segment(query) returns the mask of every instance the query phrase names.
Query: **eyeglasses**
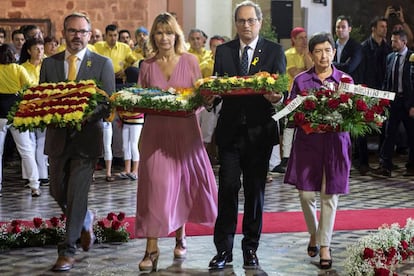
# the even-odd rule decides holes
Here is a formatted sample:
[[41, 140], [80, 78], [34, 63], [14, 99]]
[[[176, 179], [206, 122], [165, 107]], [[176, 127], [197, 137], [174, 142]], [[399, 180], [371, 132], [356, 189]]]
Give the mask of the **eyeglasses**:
[[246, 23], [247, 22], [249, 26], [251, 26], [255, 25], [258, 20], [257, 18], [250, 18], [246, 20], [244, 19], [238, 19], [236, 20], [236, 24], [239, 26], [244, 26]]
[[72, 36], [77, 35], [75, 34], [79, 34], [81, 36], [85, 36], [91, 31], [87, 30], [78, 30], [70, 28], [71, 29], [67, 29], [68, 34]]

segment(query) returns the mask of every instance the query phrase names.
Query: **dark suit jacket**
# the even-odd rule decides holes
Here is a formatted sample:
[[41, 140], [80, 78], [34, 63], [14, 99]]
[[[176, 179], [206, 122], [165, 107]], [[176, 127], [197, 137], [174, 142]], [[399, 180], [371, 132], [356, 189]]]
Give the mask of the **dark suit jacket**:
[[[69, 150], [75, 156], [86, 158], [97, 158], [102, 154], [103, 142], [102, 125], [100, 121], [89, 122], [82, 126], [82, 130], [78, 131], [70, 128], [60, 128], [48, 127], [46, 132], [45, 153], [51, 157], [58, 157]], [[97, 81], [101, 89], [110, 94], [115, 91], [115, 77], [112, 63], [110, 59], [92, 52], [87, 49], [79, 69], [77, 76], [77, 81], [82, 80], [92, 79]], [[64, 68], [64, 56], [65, 52], [62, 52], [45, 59], [42, 64], [40, 75], [40, 83], [46, 82], [50, 82], [54, 83], [66, 80]]]
[[[408, 49], [404, 62], [402, 81], [403, 90], [404, 106], [408, 109], [414, 106], [414, 92], [412, 74], [412, 69], [413, 69], [409, 60], [410, 57], [414, 52]], [[395, 52], [388, 54], [386, 61], [386, 75], [383, 88], [385, 90], [392, 91], [392, 73], [395, 56]], [[391, 101], [391, 106], [393, 103]]]
[[[341, 62], [337, 62], [337, 52], [335, 55], [333, 65], [338, 69], [342, 71], [351, 75], [355, 83], [359, 83], [358, 68], [362, 60], [362, 47], [360, 43], [351, 38], [349, 38], [342, 51], [340, 61]], [[336, 44], [336, 48], [338, 48], [337, 43]]]
[[[272, 104], [261, 95], [254, 95], [252, 96], [231, 96], [223, 97], [223, 101], [216, 129], [216, 143], [220, 146], [232, 144], [236, 139], [241, 127], [246, 126], [248, 131], [250, 141], [253, 142], [267, 144], [269, 143], [278, 144], [278, 135], [277, 124], [271, 117], [275, 112]], [[285, 73], [286, 67], [286, 58], [282, 46], [263, 38], [259, 38], [253, 57], [253, 59], [258, 58], [257, 65], [250, 64], [249, 74], [252, 75], [260, 71], [266, 71], [270, 73]], [[222, 44], [217, 47], [213, 71], [215, 75], [222, 76], [226, 75], [231, 76], [235, 76], [240, 75], [240, 58], [239, 54], [240, 46], [239, 38]]]

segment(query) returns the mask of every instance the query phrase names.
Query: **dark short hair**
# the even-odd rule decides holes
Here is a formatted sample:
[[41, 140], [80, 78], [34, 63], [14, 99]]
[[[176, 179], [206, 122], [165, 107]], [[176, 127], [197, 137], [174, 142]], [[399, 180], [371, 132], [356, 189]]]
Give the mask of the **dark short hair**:
[[369, 26], [370, 24], [370, 29], [378, 27], [377, 26], [378, 22], [383, 21], [387, 23], [388, 23], [388, 20], [383, 16], [377, 16], [375, 17], [371, 20]]
[[117, 31], [117, 26], [114, 24], [110, 24], [108, 25], [107, 25], [105, 29], [105, 33], [108, 33], [110, 31]]
[[312, 53], [316, 45], [319, 44], [326, 42], [329, 42], [331, 45], [333, 50], [334, 48], [335, 50], [335, 43], [331, 34], [326, 32], [320, 32], [312, 35], [312, 36], [309, 40], [309, 52]]
[[23, 34], [24, 37], [24, 33], [19, 29], [15, 30], [12, 32], [12, 40], [16, 34]]
[[69, 14], [69, 15], [65, 17], [64, 22], [64, 29], [66, 30], [67, 21], [71, 19], [72, 18], [83, 18], [87, 21], [88, 25], [89, 31], [91, 30], [91, 22], [88, 16], [85, 14], [77, 12], [73, 12], [75, 13]]
[[27, 40], [26, 40], [25, 44], [28, 50], [31, 46], [40, 44], [43, 45], [44, 45], [44, 41], [42, 39], [36, 38], [31, 38]]
[[0, 46], [0, 64], [8, 64], [15, 63], [16, 61], [16, 60], [13, 49], [10, 44], [4, 44]]
[[352, 21], [350, 16], [340, 15], [336, 18], [336, 19], [335, 23], [339, 21], [347, 21], [349, 27], [352, 27]]
[[400, 29], [401, 30], [396, 30], [391, 33], [391, 35], [398, 36], [399, 36], [401, 40], [407, 41], [407, 34], [404, 30]]

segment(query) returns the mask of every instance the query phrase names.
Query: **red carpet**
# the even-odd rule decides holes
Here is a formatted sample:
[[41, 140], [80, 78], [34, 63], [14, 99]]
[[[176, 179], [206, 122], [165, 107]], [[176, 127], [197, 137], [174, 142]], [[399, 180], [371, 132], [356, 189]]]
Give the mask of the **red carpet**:
[[[375, 229], [384, 224], [398, 223], [402, 226], [406, 225], [406, 220], [410, 217], [414, 218], [414, 208], [405, 208], [403, 209], [377, 209], [355, 210], [338, 210], [337, 213], [335, 225], [335, 230], [354, 230]], [[263, 226], [262, 233], [276, 233], [299, 232], [306, 232], [306, 226], [302, 212], [265, 212], [263, 220]], [[186, 227], [187, 236], [192, 236], [213, 235], [213, 229], [199, 224], [188, 223]], [[135, 238], [134, 230], [135, 226], [135, 217], [128, 217], [124, 220], [129, 223], [127, 230], [131, 234], [130, 238]], [[237, 233], [241, 233], [241, 225], [243, 214], [239, 214]], [[32, 226], [34, 222], [30, 221], [23, 221], [23, 224]], [[0, 222], [1, 226], [4, 222]], [[171, 234], [173, 237], [174, 233]]]
[[[406, 223], [406, 219], [410, 217], [414, 218], [414, 208], [405, 208], [403, 209], [377, 209], [355, 210], [338, 210], [337, 213], [335, 225], [335, 230], [354, 230], [375, 229], [384, 224], [398, 223], [403, 227]], [[306, 226], [302, 212], [265, 212], [263, 220], [263, 226], [262, 233], [274, 233], [297, 232], [306, 232]], [[208, 227], [196, 224], [188, 223], [186, 227], [187, 236], [213, 235], [213, 229]], [[127, 220], [129, 224], [128, 230], [131, 234], [131, 238], [135, 238], [134, 231], [134, 217], [128, 217]], [[237, 233], [241, 233], [241, 228], [242, 214], [239, 214]]]

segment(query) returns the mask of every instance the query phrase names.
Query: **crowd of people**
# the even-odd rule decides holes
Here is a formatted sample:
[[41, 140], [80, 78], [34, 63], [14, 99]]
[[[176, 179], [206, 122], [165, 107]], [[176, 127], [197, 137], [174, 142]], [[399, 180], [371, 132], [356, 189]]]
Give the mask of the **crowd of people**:
[[[413, 35], [405, 20], [402, 7], [388, 7], [384, 17], [373, 17], [370, 36], [361, 43], [351, 38], [352, 21], [349, 16], [339, 15], [335, 21], [335, 35], [324, 32], [314, 34], [309, 38], [304, 27], [294, 27], [291, 32], [292, 47], [284, 51], [283, 46], [260, 36], [263, 14], [259, 5], [249, 0], [237, 4], [234, 13], [234, 22], [237, 35], [233, 40], [219, 35], [211, 36], [207, 50], [208, 36], [200, 29], [191, 29], [186, 40], [174, 14], [161, 12], [154, 20], [149, 30], [142, 26], [132, 33], [113, 24], [107, 25], [104, 31], [94, 28], [86, 14], [74, 13], [65, 17], [63, 24], [64, 45], [54, 37], [44, 38], [39, 28], [30, 24], [12, 32], [11, 44], [6, 43], [4, 29], [0, 28], [0, 153], [4, 154], [14, 143], [21, 158], [22, 178], [27, 180], [33, 197], [41, 197], [39, 185], [50, 185], [50, 192], [67, 218], [65, 239], [58, 246], [58, 257], [52, 271], [69, 271], [75, 264], [76, 242], [80, 239], [82, 249], [88, 252], [95, 239], [92, 227], [94, 215], [88, 208], [88, 193], [99, 158], [104, 161], [106, 181], [112, 183], [116, 178], [112, 171], [113, 156], [121, 152], [125, 167], [116, 177], [137, 181], [136, 235], [147, 239], [145, 251], [138, 270], [149, 271], [157, 270], [159, 254], [158, 239], [175, 232], [174, 258], [184, 258], [187, 252], [185, 224], [191, 222], [214, 227], [213, 240], [217, 253], [208, 264], [209, 269], [222, 269], [233, 260], [234, 241], [238, 216], [239, 192], [243, 187], [244, 202], [241, 245], [244, 269], [259, 268], [257, 252], [261, 235], [265, 188], [271, 174], [285, 174], [284, 182], [296, 187], [309, 234], [307, 253], [310, 257], [320, 256], [320, 269], [332, 268], [331, 243], [339, 195], [349, 193], [349, 177], [352, 163], [351, 152], [357, 152], [359, 173], [390, 177], [395, 166], [392, 159], [399, 127], [403, 123], [408, 151], [405, 176], [414, 176], [414, 99], [411, 50]], [[217, 76], [248, 76], [261, 71], [289, 75], [289, 84], [286, 90], [260, 95], [221, 97], [216, 95], [204, 96], [204, 105], [192, 115], [185, 118], [151, 114], [117, 115], [113, 121], [108, 119], [110, 107], [107, 102], [99, 103], [80, 131], [70, 128], [47, 127], [46, 131], [39, 130], [20, 132], [7, 124], [7, 113], [18, 99], [16, 93], [26, 86], [42, 83], [94, 79], [108, 95], [126, 87], [136, 85], [146, 88], [155, 87], [166, 90], [171, 87], [190, 88], [200, 77]], [[344, 75], [355, 83], [395, 92], [396, 96], [389, 109], [389, 116], [382, 129], [379, 151], [380, 166], [376, 170], [370, 167], [366, 135], [351, 140], [349, 133], [320, 131], [308, 134], [285, 119], [276, 122], [272, 117], [283, 100], [293, 100], [304, 90], [339, 84]], [[391, 17], [399, 20], [387, 40], [387, 26]], [[212, 168], [219, 163], [218, 184]], [[317, 217], [317, 194], [320, 200], [321, 216]], [[3, 166], [0, 162], [0, 193]], [[13, 138], [7, 141], [7, 133]]]

